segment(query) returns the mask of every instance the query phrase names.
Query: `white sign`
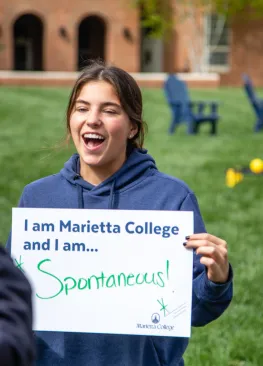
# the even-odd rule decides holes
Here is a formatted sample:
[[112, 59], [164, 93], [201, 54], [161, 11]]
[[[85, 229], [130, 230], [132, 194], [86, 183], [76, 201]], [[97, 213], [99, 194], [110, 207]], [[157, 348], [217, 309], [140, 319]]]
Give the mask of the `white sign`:
[[32, 285], [35, 316], [34, 330], [97, 333], [147, 335], [189, 337], [191, 326], [192, 279], [193, 269], [193, 252], [184, 247], [185, 236], [193, 232], [193, 212], [108, 210], [14, 208], [12, 224], [12, 255], [17, 266], [26, 273]]

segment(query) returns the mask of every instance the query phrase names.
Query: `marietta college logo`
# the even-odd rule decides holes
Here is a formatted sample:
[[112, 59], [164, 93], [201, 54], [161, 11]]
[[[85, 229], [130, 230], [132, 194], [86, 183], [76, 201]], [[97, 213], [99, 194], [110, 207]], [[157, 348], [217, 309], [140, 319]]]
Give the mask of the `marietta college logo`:
[[157, 324], [160, 322], [160, 315], [158, 313], [154, 313], [154, 315], [153, 313], [151, 319], [152, 323]]
[[145, 324], [137, 323], [137, 326], [135, 327], [142, 329], [152, 329], [166, 331], [172, 331], [174, 328], [174, 326], [164, 325], [163, 326], [160, 322], [160, 314], [156, 313], [153, 313], [151, 317], [151, 320], [153, 324]]

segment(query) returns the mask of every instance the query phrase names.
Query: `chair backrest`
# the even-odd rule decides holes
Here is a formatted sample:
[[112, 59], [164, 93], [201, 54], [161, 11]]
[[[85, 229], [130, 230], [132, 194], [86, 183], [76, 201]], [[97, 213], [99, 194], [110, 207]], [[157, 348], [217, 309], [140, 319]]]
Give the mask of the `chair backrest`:
[[252, 81], [250, 78], [247, 74], [243, 74], [242, 76], [244, 84], [244, 88], [252, 106], [257, 116], [261, 116], [262, 113], [261, 108], [259, 104], [258, 99], [256, 95]]
[[171, 106], [171, 108], [174, 103], [179, 103], [181, 104], [182, 112], [182, 119], [186, 121], [189, 117], [189, 106], [190, 100], [188, 91], [186, 83], [178, 78], [176, 74], [169, 74], [164, 84], [164, 90], [167, 100], [167, 101]]
[[180, 80], [175, 74], [169, 74], [168, 78], [166, 80], [164, 85], [164, 89], [168, 103], [172, 103], [176, 102], [187, 103], [190, 101], [188, 93], [187, 87], [184, 81]]
[[253, 104], [256, 100], [257, 99], [256, 96], [254, 89], [254, 87], [252, 81], [248, 75], [247, 74], [243, 74], [242, 76], [244, 84], [244, 88], [248, 97]]

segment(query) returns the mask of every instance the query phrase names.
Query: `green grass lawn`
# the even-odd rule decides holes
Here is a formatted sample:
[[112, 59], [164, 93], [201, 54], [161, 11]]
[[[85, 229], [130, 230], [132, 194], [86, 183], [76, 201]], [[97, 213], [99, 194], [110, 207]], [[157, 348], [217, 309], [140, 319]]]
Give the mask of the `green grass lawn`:
[[[263, 133], [254, 134], [253, 129], [255, 117], [242, 89], [223, 88], [216, 90], [191, 90], [193, 98], [200, 100], [205, 99], [221, 101], [220, 109], [221, 119], [218, 127], [218, 136], [212, 137], [208, 135], [208, 126], [203, 126], [198, 136], [187, 136], [185, 125], [180, 126], [173, 136], [167, 134], [170, 118], [170, 113], [161, 90], [144, 90], [145, 119], [148, 123], [149, 131], [145, 146], [154, 157], [160, 170], [183, 179], [196, 193], [208, 231], [227, 240], [229, 247], [229, 255], [235, 273], [233, 302], [225, 314], [218, 320], [205, 327], [193, 329], [190, 345], [185, 356], [186, 366], [250, 366], [263, 365], [263, 295], [261, 279], [263, 278], [263, 176], [247, 176], [233, 190], [225, 186], [225, 169], [234, 166], [247, 166], [250, 160], [257, 157], [263, 158]], [[69, 89], [55, 89], [0, 87], [0, 164], [1, 168], [0, 183], [0, 241], [6, 241], [11, 223], [11, 207], [16, 205], [23, 188], [28, 183], [39, 178], [59, 171], [72, 152], [73, 148], [56, 148], [65, 135], [65, 113]]]

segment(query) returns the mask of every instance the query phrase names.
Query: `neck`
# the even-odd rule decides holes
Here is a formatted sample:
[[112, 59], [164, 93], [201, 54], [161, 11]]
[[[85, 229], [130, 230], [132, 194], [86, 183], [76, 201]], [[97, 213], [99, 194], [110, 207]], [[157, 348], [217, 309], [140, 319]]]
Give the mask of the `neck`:
[[80, 174], [83, 179], [95, 186], [100, 184], [119, 170], [123, 164], [125, 160], [121, 162], [118, 166], [106, 166], [108, 167], [100, 166], [95, 166], [97, 167], [87, 165], [87, 164], [80, 160]]

